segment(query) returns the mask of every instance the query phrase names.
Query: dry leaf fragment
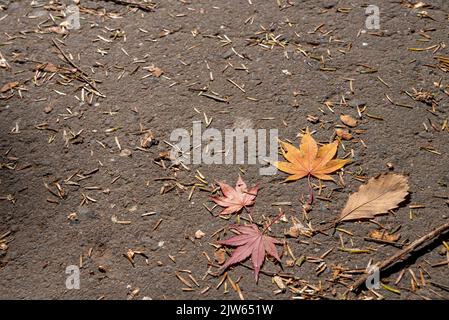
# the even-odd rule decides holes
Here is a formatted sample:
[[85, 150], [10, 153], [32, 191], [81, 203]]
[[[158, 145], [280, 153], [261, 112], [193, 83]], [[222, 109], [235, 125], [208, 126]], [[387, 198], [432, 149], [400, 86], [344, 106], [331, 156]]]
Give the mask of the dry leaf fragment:
[[35, 71], [36, 70], [53, 73], [57, 73], [59, 70], [59, 68], [55, 65], [51, 63], [42, 63], [44, 64], [39, 64], [35, 67]]
[[49, 113], [54, 109], [50, 106], [45, 106], [47, 107], [44, 107], [43, 111], [48, 114]]
[[306, 237], [310, 237], [313, 235], [313, 231], [308, 227], [304, 226], [300, 221], [293, 217], [292, 216], [292, 221], [293, 225], [289, 228], [287, 232], [285, 232], [285, 235], [293, 238], [297, 238], [301, 235]]
[[199, 229], [199, 231], [198, 229], [195, 233], [195, 237], [196, 239], [200, 239], [204, 237], [205, 235], [205, 233]]
[[173, 160], [171, 156], [171, 155], [170, 151], [161, 151], [158, 156], [154, 159], [155, 161], [168, 160]]
[[154, 76], [158, 78], [164, 73], [162, 69], [158, 67], [153, 66], [155, 65], [150, 65], [149, 67], [145, 67], [142, 69], [146, 69], [152, 73], [153, 75]]
[[347, 130], [338, 128], [334, 130], [337, 136], [344, 140], [351, 140], [353, 137], [351, 133]]
[[342, 122], [344, 124], [350, 127], [354, 127], [357, 126], [358, 123], [356, 119], [349, 115], [342, 115], [341, 114], [340, 119]]
[[358, 191], [349, 197], [345, 207], [341, 213], [338, 221], [344, 221], [364, 219], [371, 219], [380, 214], [386, 213], [390, 210], [396, 208], [407, 196], [409, 187], [405, 176], [389, 173], [372, 178], [365, 184], [361, 186]]
[[418, 3], [413, 3], [409, 1], [405, 0], [402, 0], [400, 4], [405, 7], [407, 8], [416, 9], [422, 8], [429, 7], [429, 5], [421, 1], [417, 2]]
[[281, 141], [282, 152], [284, 157], [288, 162], [275, 162], [274, 165], [281, 171], [291, 174], [285, 181], [292, 181], [307, 177], [313, 176], [322, 180], [334, 180], [329, 174], [341, 168], [351, 160], [345, 159], [333, 159], [337, 152], [338, 145], [338, 141], [327, 144], [318, 149], [318, 145], [307, 129], [307, 132], [303, 135], [299, 149], [290, 144]]
[[9, 69], [10, 67], [8, 63], [4, 57], [3, 56], [1, 52], [0, 53], [0, 67], [3, 68]]
[[396, 242], [399, 240], [400, 236], [400, 234], [390, 234], [383, 230], [375, 229], [369, 232], [369, 237], [375, 239], [381, 240], [385, 240], [391, 242]]
[[0, 93], [3, 93], [8, 91], [18, 86], [19, 86], [19, 82], [18, 81], [14, 81], [14, 82], [7, 83], [0, 88]]
[[214, 251], [214, 257], [216, 261], [217, 261], [219, 265], [222, 265], [226, 260], [226, 250], [222, 248], [218, 249], [219, 250]]
[[275, 244], [283, 244], [283, 242], [271, 237], [264, 235], [255, 224], [251, 224], [247, 225], [239, 225], [230, 227], [239, 234], [226, 240], [218, 241], [221, 245], [237, 247], [233, 252], [231, 257], [227, 261], [221, 268], [222, 272], [230, 266], [245, 260], [251, 256], [251, 260], [254, 270], [256, 282], [257, 282], [260, 269], [265, 259], [266, 253], [280, 262], [280, 259]]
[[158, 143], [157, 142], [154, 137], [154, 135], [151, 130], [145, 134], [143, 138], [141, 138], [140, 143], [141, 148], [145, 148], [143, 149], [149, 148], [154, 144]]
[[212, 196], [209, 198], [220, 206], [225, 207], [225, 209], [221, 211], [219, 215], [223, 216], [228, 215], [239, 212], [243, 208], [247, 208], [255, 203], [255, 199], [257, 195], [258, 189], [258, 185], [253, 186], [249, 190], [245, 182], [239, 177], [235, 189], [223, 182], [218, 182], [219, 185], [224, 196]]
[[280, 290], [285, 291], [286, 289], [286, 287], [284, 283], [282, 278], [278, 276], [274, 276], [272, 279], [275, 284], [277, 285]]
[[69, 73], [74, 73], [78, 70], [75, 68], [68, 68], [62, 67], [55, 65], [52, 63], [43, 63], [41, 64], [37, 64], [35, 68], [35, 70], [52, 73], [64, 73], [71, 74]]
[[152, 70], [151, 69], [152, 74], [156, 77], [160, 77], [163, 73], [163, 72], [160, 68], [156, 67]]
[[119, 156], [124, 157], [131, 157], [132, 155], [132, 151], [128, 149], [122, 149], [119, 155]]
[[45, 29], [47, 31], [51, 33], [55, 33], [57, 34], [64, 35], [68, 33], [68, 30], [60, 26], [53, 26]]
[[144, 253], [146, 252], [133, 250], [132, 249], [128, 249], [125, 255], [125, 253], [122, 255], [125, 256], [132, 265], [134, 267], [135, 267], [135, 263], [134, 259], [135, 255], [140, 255], [147, 259], [150, 258]]

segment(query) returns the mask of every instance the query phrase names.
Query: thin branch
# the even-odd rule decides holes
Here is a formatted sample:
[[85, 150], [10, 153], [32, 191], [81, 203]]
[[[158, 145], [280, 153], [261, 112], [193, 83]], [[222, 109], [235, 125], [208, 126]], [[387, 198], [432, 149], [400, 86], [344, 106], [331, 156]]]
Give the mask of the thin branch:
[[66, 61], [79, 72], [80, 77], [97, 92], [100, 96], [104, 96], [96, 86], [94, 81], [89, 79], [89, 75], [84, 71], [69, 58], [69, 57], [55, 40], [56, 39], [52, 39], [52, 41], [54, 45], [59, 51]]
[[137, 8], [141, 10], [149, 12], [153, 12], [155, 10], [156, 4], [154, 3], [140, 3], [132, 1], [118, 0], [103, 0], [107, 2], [112, 2], [119, 5], [123, 5], [132, 7]]
[[[409, 245], [403, 249], [399, 251], [393, 256], [386, 260], [378, 266], [379, 271], [383, 271], [398, 262], [402, 260], [410, 253], [426, 242], [435, 238], [448, 230], [449, 230], [449, 222], [440, 226], [429, 233], [419, 238], [414, 241]], [[351, 287], [351, 291], [355, 291], [364, 284], [370, 275], [371, 274], [365, 274], [358, 279]]]

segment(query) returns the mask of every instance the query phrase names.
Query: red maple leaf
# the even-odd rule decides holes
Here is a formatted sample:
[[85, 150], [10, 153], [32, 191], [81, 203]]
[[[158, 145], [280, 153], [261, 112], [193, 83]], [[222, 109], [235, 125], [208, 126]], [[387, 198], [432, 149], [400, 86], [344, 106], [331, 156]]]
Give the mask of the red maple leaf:
[[220, 206], [226, 207], [218, 214], [222, 216], [238, 212], [243, 208], [253, 205], [258, 191], [258, 185], [253, 186], [248, 190], [247, 186], [240, 176], [239, 177], [235, 189], [223, 182], [218, 182], [219, 185], [224, 196], [212, 196], [209, 198]]
[[255, 224], [251, 224], [247, 225], [235, 225], [230, 228], [239, 234], [226, 240], [219, 241], [219, 244], [227, 246], [237, 247], [233, 252], [231, 256], [221, 268], [222, 272], [230, 266], [245, 260], [251, 256], [251, 260], [254, 270], [256, 282], [258, 281], [259, 272], [267, 254], [273, 257], [280, 262], [280, 259], [275, 244], [283, 244], [283, 242], [271, 237], [264, 235]]

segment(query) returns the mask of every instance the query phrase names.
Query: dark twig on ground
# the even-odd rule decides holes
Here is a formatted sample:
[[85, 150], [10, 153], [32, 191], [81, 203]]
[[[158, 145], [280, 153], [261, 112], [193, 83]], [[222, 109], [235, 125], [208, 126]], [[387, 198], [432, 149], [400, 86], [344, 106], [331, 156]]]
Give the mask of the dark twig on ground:
[[59, 51], [66, 61], [73, 67], [77, 70], [78, 70], [83, 81], [84, 81], [94, 89], [98, 94], [99, 95], [104, 97], [104, 95], [100, 92], [96, 86], [94, 81], [89, 79], [88, 77], [89, 77], [87, 73], [80, 68], [79, 66], [74, 63], [62, 49], [54, 39], [52, 39], [52, 41], [54, 45]]
[[[410, 244], [382, 263], [378, 267], [379, 271], [383, 271], [398, 262], [402, 260], [410, 253], [426, 242], [432, 240], [438, 236], [449, 230], [449, 221], [435, 229], [429, 233], [417, 239]], [[355, 291], [359, 289], [366, 281], [370, 274], [365, 274], [356, 281], [351, 287], [351, 291]]]
[[144, 11], [150, 12], [154, 11], [155, 8], [155, 4], [153, 3], [140, 3], [132, 1], [118, 0], [103, 0], [109, 2], [113, 2], [120, 5], [124, 5], [132, 7], [137, 8]]

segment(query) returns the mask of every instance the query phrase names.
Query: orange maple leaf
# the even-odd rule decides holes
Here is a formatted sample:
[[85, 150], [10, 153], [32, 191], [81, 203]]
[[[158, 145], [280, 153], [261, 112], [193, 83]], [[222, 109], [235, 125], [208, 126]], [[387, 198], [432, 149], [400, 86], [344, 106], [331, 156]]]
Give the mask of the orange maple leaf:
[[329, 174], [341, 168], [352, 160], [346, 159], [333, 159], [337, 152], [338, 145], [338, 141], [335, 141], [329, 144], [326, 144], [319, 148], [316, 142], [313, 138], [308, 130], [303, 135], [299, 149], [288, 143], [281, 141], [281, 147], [284, 158], [289, 162], [274, 162], [273, 165], [282, 171], [291, 174], [285, 181], [294, 181], [306, 177], [310, 178], [312, 176], [322, 180], [334, 180]]

